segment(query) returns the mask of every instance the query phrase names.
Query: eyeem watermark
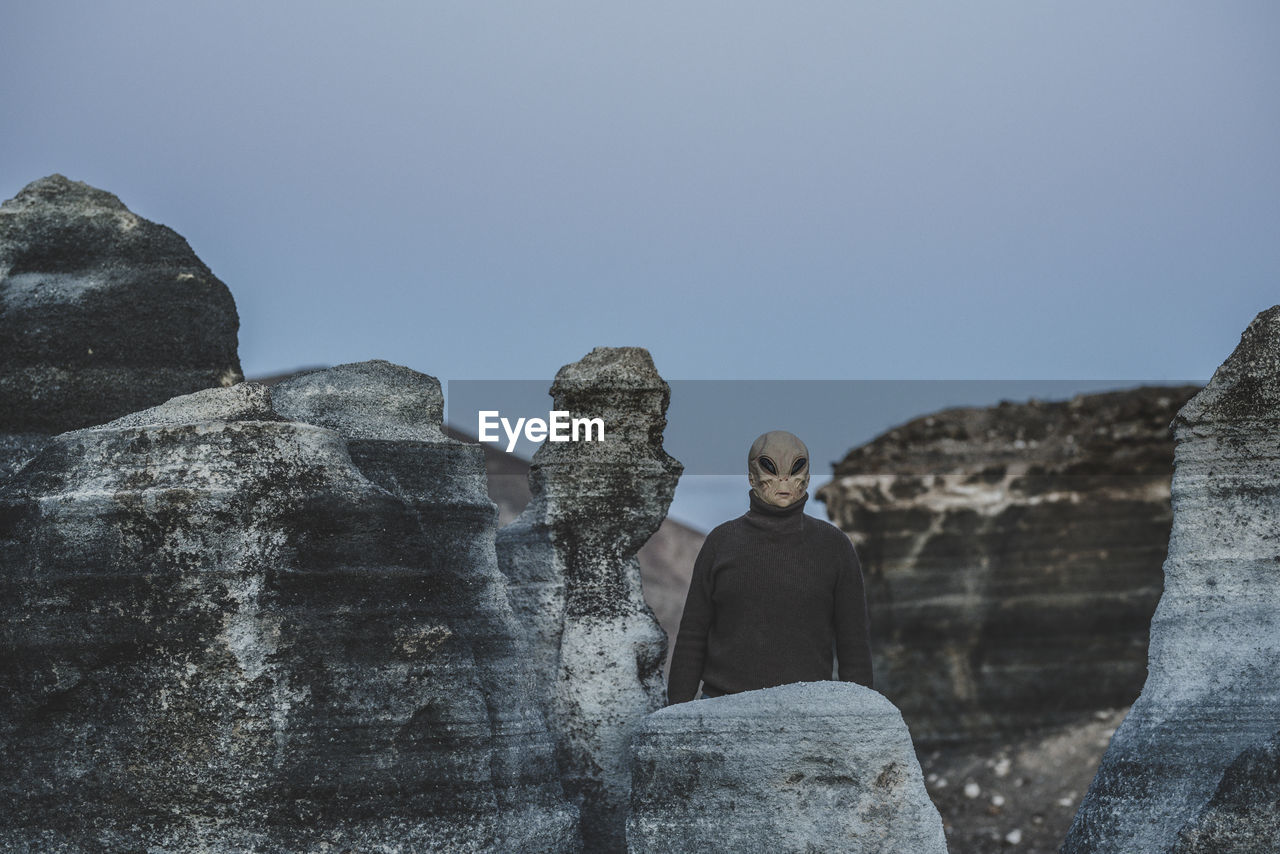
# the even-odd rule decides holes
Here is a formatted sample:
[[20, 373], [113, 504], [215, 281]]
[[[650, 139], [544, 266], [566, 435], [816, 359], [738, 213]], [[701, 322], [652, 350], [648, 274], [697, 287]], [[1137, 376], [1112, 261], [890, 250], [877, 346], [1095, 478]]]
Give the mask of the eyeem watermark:
[[550, 411], [546, 420], [539, 418], [518, 418], [513, 424], [496, 410], [480, 410], [478, 414], [478, 440], [483, 443], [496, 443], [502, 440], [496, 432], [500, 426], [508, 441], [506, 452], [512, 453], [522, 432], [525, 438], [531, 442], [602, 441], [605, 436], [605, 426], [602, 418], [571, 418], [569, 411]]

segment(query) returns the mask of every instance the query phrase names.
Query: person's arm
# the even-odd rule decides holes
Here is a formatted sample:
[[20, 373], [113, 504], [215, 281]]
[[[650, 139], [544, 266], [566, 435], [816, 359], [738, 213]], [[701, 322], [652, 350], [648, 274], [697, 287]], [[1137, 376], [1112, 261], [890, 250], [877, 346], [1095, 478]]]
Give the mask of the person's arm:
[[704, 542], [695, 562], [675, 645], [669, 672], [668, 691], [668, 705], [694, 700], [698, 690], [705, 661], [707, 636], [714, 617], [711, 569], [714, 562], [714, 548], [709, 537]]
[[859, 683], [872, 688], [872, 665], [868, 610], [861, 566], [852, 542], [843, 536], [844, 543], [835, 588], [834, 619], [839, 680]]

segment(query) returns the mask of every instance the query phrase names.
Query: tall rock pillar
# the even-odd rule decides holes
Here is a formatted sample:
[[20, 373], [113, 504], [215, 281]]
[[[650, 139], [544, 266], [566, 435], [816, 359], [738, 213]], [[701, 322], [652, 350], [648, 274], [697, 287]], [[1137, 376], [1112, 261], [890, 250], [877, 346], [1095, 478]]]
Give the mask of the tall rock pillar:
[[663, 520], [683, 466], [663, 450], [662, 440], [669, 389], [642, 348], [596, 348], [581, 360], [559, 370], [551, 389], [555, 410], [569, 412], [572, 418], [600, 418], [604, 425], [604, 439], [544, 443], [534, 457], [530, 475], [532, 499], [524, 513], [497, 536], [500, 565], [511, 581], [513, 601], [529, 632], [531, 653], [559, 741], [559, 764], [567, 793], [581, 804], [583, 836], [587, 851], [625, 852], [625, 825], [631, 782], [629, 738], [644, 716], [664, 705], [662, 667], [667, 639], [643, 598], [636, 553]]
[[1162, 596], [1151, 625], [1149, 673], [1141, 695], [1112, 740], [1061, 850], [1066, 854], [1139, 854], [1170, 851], [1183, 827], [1205, 809], [1230, 764], [1251, 747], [1263, 747], [1280, 724], [1280, 584], [1280, 305], [1259, 314], [1245, 331], [1239, 345], [1204, 389], [1180, 409], [1173, 423], [1176, 440], [1172, 498], [1174, 516]]

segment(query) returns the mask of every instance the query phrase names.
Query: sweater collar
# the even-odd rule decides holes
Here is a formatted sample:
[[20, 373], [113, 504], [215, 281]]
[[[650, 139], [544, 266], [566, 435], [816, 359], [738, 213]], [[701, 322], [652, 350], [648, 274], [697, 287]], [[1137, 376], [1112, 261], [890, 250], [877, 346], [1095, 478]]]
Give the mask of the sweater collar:
[[766, 503], [756, 495], [754, 491], [749, 491], [749, 510], [742, 518], [749, 524], [762, 530], [774, 532], [799, 532], [803, 523], [803, 510], [808, 498], [808, 493], [802, 494], [798, 500], [786, 507], [779, 507]]

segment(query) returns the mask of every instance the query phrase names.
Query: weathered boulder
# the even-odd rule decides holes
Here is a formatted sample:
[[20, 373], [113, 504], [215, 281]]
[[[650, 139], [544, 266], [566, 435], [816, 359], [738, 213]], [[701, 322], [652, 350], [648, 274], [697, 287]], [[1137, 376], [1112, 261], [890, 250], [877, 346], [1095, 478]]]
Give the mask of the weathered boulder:
[[627, 825], [628, 850], [634, 854], [665, 854], [672, 851], [747, 854], [785, 852], [840, 852], [844, 854], [930, 854], [947, 851], [941, 818], [927, 794], [908, 730], [896, 708], [879, 693], [853, 683], [815, 681], [672, 705], [646, 717], [633, 738], [634, 772], [631, 813]]
[[1130, 704], [1145, 678], [1147, 630], [1159, 593], [1171, 519], [1169, 496], [1173, 446], [1167, 423], [1196, 387], [1148, 387], [1079, 396], [1060, 402], [1036, 401], [950, 409], [917, 418], [851, 451], [835, 468], [833, 480], [816, 492], [832, 520], [855, 541], [866, 574], [877, 687], [900, 708], [918, 742], [933, 744], [1016, 734], [1029, 727], [1065, 725], [1096, 710]]
[[559, 765], [566, 792], [580, 803], [584, 844], [593, 853], [625, 850], [625, 820], [631, 780], [628, 738], [644, 715], [664, 705], [662, 670], [667, 640], [642, 595], [636, 553], [664, 519], [682, 466], [661, 448], [670, 387], [659, 376], [648, 353], [640, 348], [596, 348], [581, 360], [560, 369], [551, 388], [555, 410], [604, 420], [603, 441], [545, 442], [534, 457], [530, 473], [532, 501], [519, 518], [498, 533], [499, 565], [510, 581], [512, 602], [529, 635], [530, 652], [559, 743]]
[[132, 214], [113, 194], [55, 175], [33, 182], [0, 207], [0, 435], [0, 478], [7, 475], [36, 452], [50, 435], [103, 422], [200, 389], [231, 385], [241, 379], [237, 350], [238, 317], [232, 295], [175, 231]]
[[[391, 492], [355, 465], [342, 435], [331, 429], [280, 417], [263, 386], [244, 384], [195, 393], [105, 425], [60, 435], [0, 488], [0, 799], [0, 850], [22, 852], [458, 851], [513, 851], [504, 807], [517, 791], [532, 795], [520, 841], [533, 851], [573, 851], [572, 813], [543, 782], [513, 780], [502, 752], [520, 714], [486, 689], [499, 666], [488, 648], [514, 629], [504, 619], [491, 557], [475, 562], [476, 546], [453, 539], [483, 515], [469, 494], [455, 508], [467, 522], [437, 530], [407, 493], [437, 489], [428, 471], [403, 494]], [[444, 484], [468, 478], [442, 471]]]
[[1204, 389], [1179, 410], [1173, 424], [1176, 442], [1172, 495], [1174, 518], [1165, 570], [1164, 591], [1152, 621], [1148, 677], [1139, 698], [1113, 738], [1061, 850], [1067, 854], [1168, 852], [1176, 843], [1179, 830], [1202, 814], [1222, 783], [1229, 765], [1251, 748], [1264, 745], [1280, 725], [1280, 609], [1280, 499], [1280, 305], [1260, 313], [1242, 335], [1241, 342]]

